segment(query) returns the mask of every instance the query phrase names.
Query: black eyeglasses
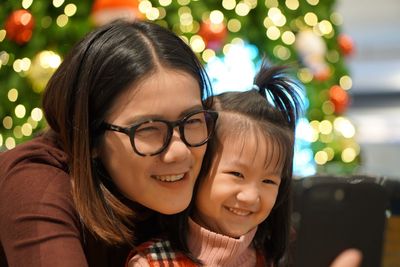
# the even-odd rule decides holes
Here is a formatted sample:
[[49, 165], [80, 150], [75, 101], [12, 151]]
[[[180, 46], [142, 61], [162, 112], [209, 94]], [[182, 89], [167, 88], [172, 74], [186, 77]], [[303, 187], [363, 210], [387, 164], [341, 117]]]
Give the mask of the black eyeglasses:
[[193, 111], [181, 119], [173, 122], [160, 119], [151, 119], [135, 123], [131, 126], [126, 128], [115, 125], [104, 123], [105, 129], [108, 130], [120, 132], [129, 136], [133, 150], [138, 154], [142, 156], [152, 156], [163, 152], [168, 146], [171, 140], [173, 133], [173, 129], [178, 125], [181, 139], [188, 147], [197, 147], [206, 143], [213, 134], [218, 116], [218, 112], [207, 110]]

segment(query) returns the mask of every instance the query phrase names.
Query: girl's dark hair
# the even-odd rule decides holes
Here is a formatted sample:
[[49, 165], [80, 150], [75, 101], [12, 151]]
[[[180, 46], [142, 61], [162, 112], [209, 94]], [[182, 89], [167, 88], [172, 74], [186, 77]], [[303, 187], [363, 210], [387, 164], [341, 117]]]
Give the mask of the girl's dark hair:
[[44, 113], [50, 128], [50, 133], [55, 134], [63, 150], [67, 153], [69, 162], [69, 169], [73, 184], [72, 195], [78, 213], [87, 228], [98, 237], [111, 244], [122, 243], [133, 238], [131, 223], [135, 212], [131, 209], [118, 197], [118, 193], [112, 192], [103, 176], [109, 176], [104, 171], [99, 160], [94, 160], [94, 150], [101, 140], [103, 131], [101, 126], [110, 107], [116, 97], [139, 82], [153, 74], [160, 68], [168, 68], [183, 71], [193, 76], [198, 82], [202, 99], [211, 96], [211, 86], [202, 65], [189, 46], [169, 30], [158, 25], [148, 22], [128, 22], [118, 21], [96, 29], [90, 33], [74, 46], [50, 80], [44, 93], [43, 104]]
[[[213, 97], [213, 108], [222, 115], [223, 113], [236, 115], [228, 117], [229, 131], [238, 131], [239, 127], [233, 126], [243, 120], [250, 121], [256, 128], [261, 130], [264, 136], [278, 145], [279, 160], [282, 168], [281, 181], [275, 205], [267, 219], [259, 225], [254, 240], [255, 248], [265, 253], [269, 265], [277, 266], [286, 254], [288, 249], [290, 230], [290, 196], [293, 166], [294, 144], [294, 138], [296, 122], [301, 113], [301, 102], [300, 87], [296, 81], [290, 78], [287, 67], [279, 66], [268, 67], [267, 61], [263, 61], [260, 69], [254, 80], [255, 89], [244, 92], [227, 92]], [[192, 258], [186, 243], [186, 238], [188, 229], [187, 218], [195, 208], [193, 199], [187, 210], [178, 215], [174, 216], [175, 224], [171, 225], [166, 224], [170, 234], [169, 238], [173, 240], [176, 247]], [[225, 133], [220, 132], [219, 122], [217, 121], [216, 136], [209, 142], [205, 157], [212, 159], [221, 143], [219, 137]], [[211, 160], [203, 164], [201, 173], [196, 183], [194, 196], [201, 181], [207, 176]]]

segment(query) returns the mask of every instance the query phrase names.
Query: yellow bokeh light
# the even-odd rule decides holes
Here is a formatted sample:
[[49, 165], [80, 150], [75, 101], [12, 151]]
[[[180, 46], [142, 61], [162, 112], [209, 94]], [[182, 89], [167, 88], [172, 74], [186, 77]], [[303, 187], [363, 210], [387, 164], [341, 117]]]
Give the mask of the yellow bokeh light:
[[307, 0], [307, 2], [311, 5], [315, 6], [318, 5], [319, 1], [320, 0]]
[[266, 32], [267, 37], [272, 40], [277, 40], [280, 36], [280, 30], [275, 26], [271, 26], [273, 27], [269, 27]]
[[345, 75], [341, 77], [339, 81], [340, 86], [345, 90], [348, 90], [352, 88], [352, 80], [349, 76]]
[[61, 63], [61, 57], [57, 54], [51, 51], [43, 51], [39, 53], [39, 63], [41, 67], [47, 69], [47, 68], [51, 68], [56, 69]]
[[341, 158], [343, 162], [348, 163], [352, 162], [356, 158], [357, 154], [355, 150], [352, 148], [347, 148], [342, 151]]
[[202, 52], [205, 48], [205, 44], [202, 38], [198, 35], [195, 35], [190, 38], [190, 45], [192, 48], [194, 52], [198, 53]]
[[13, 88], [9, 90], [8, 93], [8, 100], [11, 102], [15, 102], [18, 98], [18, 90], [15, 88]]
[[21, 59], [20, 65], [21, 71], [25, 71], [29, 70], [29, 69], [31, 65], [31, 61], [30, 59], [25, 57], [26, 58]]
[[7, 116], [3, 118], [3, 127], [6, 129], [11, 129], [13, 126], [13, 119], [9, 116]]
[[334, 154], [334, 149], [330, 147], [327, 147], [322, 150], [327, 153], [328, 159], [326, 160], [330, 161], [334, 158], [335, 152]]
[[346, 138], [353, 138], [355, 135], [356, 130], [352, 123], [347, 119], [343, 117], [336, 117], [334, 121], [334, 126], [335, 130], [339, 132]]
[[0, 147], [3, 146], [3, 137], [1, 133], [0, 134]]
[[285, 1], [285, 5], [286, 5], [288, 9], [293, 10], [294, 10], [298, 9], [299, 5], [299, 1], [297, 0], [287, 0]]
[[228, 44], [224, 45], [224, 46], [222, 50], [224, 55], [227, 55], [228, 54], [230, 49], [232, 48], [232, 44]]
[[202, 54], [202, 59], [206, 62], [207, 62], [213, 58], [216, 56], [214, 55], [216, 55], [214, 50], [210, 49], [205, 49]]
[[313, 75], [309, 68], [301, 68], [297, 73], [298, 78], [304, 83], [308, 83], [312, 81], [313, 79]]
[[318, 21], [318, 18], [316, 14], [312, 12], [309, 12], [305, 14], [304, 19], [305, 23], [310, 26], [314, 26], [317, 25]]
[[319, 132], [319, 128], [320, 122], [316, 120], [314, 120], [309, 123], [311, 127]]
[[286, 22], [286, 17], [284, 16], [279, 8], [270, 8], [268, 12], [268, 16], [271, 20], [276, 26], [283, 26]]
[[327, 60], [332, 63], [337, 63], [339, 61], [340, 57], [340, 55], [338, 51], [335, 50], [331, 50], [327, 52], [326, 55]]
[[146, 14], [146, 18], [153, 21], [157, 19], [158, 18], [160, 14], [158, 9], [154, 7], [150, 8]]
[[28, 117], [28, 120], [27, 121], [32, 127], [34, 129], [38, 126], [38, 122], [32, 119], [32, 117]]
[[268, 29], [270, 27], [274, 26], [274, 24], [272, 20], [268, 17], [265, 17], [264, 21], [263, 22], [264, 27]]
[[232, 39], [231, 43], [233, 44], [240, 45], [244, 45], [245, 42], [244, 41], [242, 38], [237, 37], [233, 39]]
[[184, 33], [188, 33], [193, 31], [193, 24], [186, 25], [180, 24], [179, 26], [180, 30]]
[[63, 27], [67, 25], [69, 19], [68, 16], [64, 15], [66, 14], [62, 14], [58, 16], [56, 20], [56, 24], [60, 27]]
[[310, 142], [314, 142], [318, 141], [319, 137], [319, 131], [313, 128], [311, 128], [311, 131]]
[[189, 4], [190, 2], [190, 0], [178, 0], [178, 4], [184, 6]]
[[23, 118], [26, 114], [26, 109], [24, 105], [20, 104], [16, 106], [14, 112], [17, 118]]
[[244, 16], [248, 15], [248, 14], [250, 11], [250, 6], [245, 3], [241, 2], [237, 4], [235, 8], [235, 12], [240, 16]]
[[331, 122], [327, 120], [324, 120], [319, 123], [319, 130], [321, 133], [326, 135], [331, 133], [333, 129], [333, 126]]
[[42, 120], [43, 116], [43, 113], [41, 109], [37, 107], [33, 109], [32, 108], [31, 115], [31, 116], [34, 121], [38, 121]]
[[21, 131], [24, 136], [31, 136], [33, 131], [32, 126], [32, 125], [28, 123], [24, 123], [21, 128]]
[[15, 137], [19, 139], [23, 137], [22, 130], [21, 131], [21, 126], [17, 126], [13, 129], [13, 133], [14, 137]]
[[[165, 8], [161, 7], [157, 7], [158, 11], [159, 11], [159, 15], [158, 19], [160, 20], [164, 18], [165, 18], [166, 14], [166, 12]], [[164, 27], [168, 27], [166, 26], [168, 25], [164, 26]]]
[[189, 7], [183, 6], [185, 7], [181, 7], [178, 9], [178, 13], [180, 17], [181, 16], [186, 13], [191, 14], [191, 9]]
[[64, 2], [64, 0], [53, 0], [53, 6], [57, 8], [61, 6]]
[[328, 154], [324, 151], [319, 151], [315, 154], [314, 158], [315, 162], [319, 165], [325, 165], [328, 160]]
[[151, 2], [146, 0], [142, 0], [142, 2], [141, 0], [138, 7], [140, 12], [144, 14], [146, 14], [152, 7], [152, 6]]
[[332, 23], [335, 25], [339, 26], [343, 24], [343, 19], [341, 15], [342, 14], [336, 13], [338, 12], [333, 12], [330, 17]]
[[77, 6], [74, 4], [67, 4], [64, 9], [64, 13], [69, 17], [73, 16], [73, 14], [74, 16], [77, 10]]
[[22, 71], [21, 65], [21, 61], [20, 59], [16, 59], [13, 64], [13, 68], [16, 73], [17, 71], [17, 73]]
[[230, 32], [238, 32], [241, 28], [241, 22], [237, 19], [230, 19], [227, 24], [227, 27]]
[[265, 5], [267, 8], [278, 7], [279, 5], [278, 0], [265, 0]]
[[295, 34], [293, 32], [289, 31], [285, 31], [282, 35], [281, 40], [282, 38], [283, 43], [285, 43], [287, 45], [292, 45], [295, 41], [296, 37], [295, 39]]
[[244, 0], [244, 4], [245, 3], [252, 9], [256, 8], [257, 6], [257, 4], [258, 0]]
[[5, 145], [8, 150], [9, 150], [13, 149], [16, 145], [15, 139], [12, 137], [8, 137], [5, 141]]
[[2, 29], [0, 31], [0, 42], [1, 42], [5, 39], [6, 35], [6, 31]]
[[275, 56], [282, 60], [286, 60], [290, 58], [291, 54], [290, 50], [286, 47], [281, 45], [278, 45], [274, 47], [273, 52]]
[[211, 10], [210, 17], [209, 16], [211, 23], [215, 24], [219, 24], [223, 22], [224, 18], [224, 16], [222, 12], [218, 10], [213, 10], [212, 12]]
[[172, 0], [159, 0], [159, 2], [161, 6], [165, 6], [165, 7], [170, 5], [172, 2]]
[[33, 1], [34, 0], [23, 0], [22, 3], [22, 7], [25, 9], [27, 9], [32, 5]]
[[325, 113], [323, 114], [329, 115], [333, 114], [335, 109], [334, 106], [332, 102], [328, 100], [329, 101], [325, 101], [322, 105], [322, 111]]
[[223, 0], [222, 3], [223, 8], [225, 8], [227, 10], [233, 10], [236, 6], [236, 1], [234, 0]]
[[321, 20], [323, 21], [319, 22], [317, 26], [319, 30], [322, 34], [327, 35], [331, 33], [333, 29], [333, 27], [331, 23], [327, 20]]

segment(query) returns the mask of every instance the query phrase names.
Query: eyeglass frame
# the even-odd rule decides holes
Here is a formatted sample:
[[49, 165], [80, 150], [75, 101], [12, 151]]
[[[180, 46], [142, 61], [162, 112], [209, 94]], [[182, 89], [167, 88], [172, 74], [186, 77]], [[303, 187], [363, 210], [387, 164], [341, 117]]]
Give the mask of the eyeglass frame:
[[[174, 121], [170, 121], [162, 119], [152, 119], [142, 120], [134, 123], [128, 127], [123, 127], [105, 122], [102, 123], [104, 130], [108, 130], [123, 133], [129, 136], [129, 139], [134, 152], [141, 156], [154, 156], [162, 153], [170, 144], [173, 134], [174, 128], [178, 126], [180, 137], [183, 143], [189, 147], [198, 147], [203, 145], [208, 142], [214, 133], [216, 124], [218, 117], [218, 112], [211, 110], [202, 110], [204, 109], [191, 112], [187, 114], [182, 118], [178, 120]], [[135, 132], [142, 124], [151, 122], [164, 122], [167, 126], [167, 133], [166, 140], [163, 145], [160, 149], [153, 153], [147, 154], [142, 153], [137, 150], [134, 140]], [[195, 114], [205, 112], [210, 115], [213, 122], [212, 129], [209, 130], [207, 126], [208, 135], [206, 139], [198, 144], [194, 145], [189, 144], [185, 138], [184, 129], [184, 122], [190, 117]]]

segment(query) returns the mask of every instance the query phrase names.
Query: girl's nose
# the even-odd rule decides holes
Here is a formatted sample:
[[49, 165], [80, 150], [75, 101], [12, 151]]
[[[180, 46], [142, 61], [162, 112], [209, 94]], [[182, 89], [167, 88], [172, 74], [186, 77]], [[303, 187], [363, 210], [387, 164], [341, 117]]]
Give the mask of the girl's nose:
[[251, 205], [256, 204], [260, 202], [260, 193], [257, 185], [253, 184], [248, 184], [250, 185], [243, 185], [240, 191], [238, 192], [236, 197], [238, 201]]

